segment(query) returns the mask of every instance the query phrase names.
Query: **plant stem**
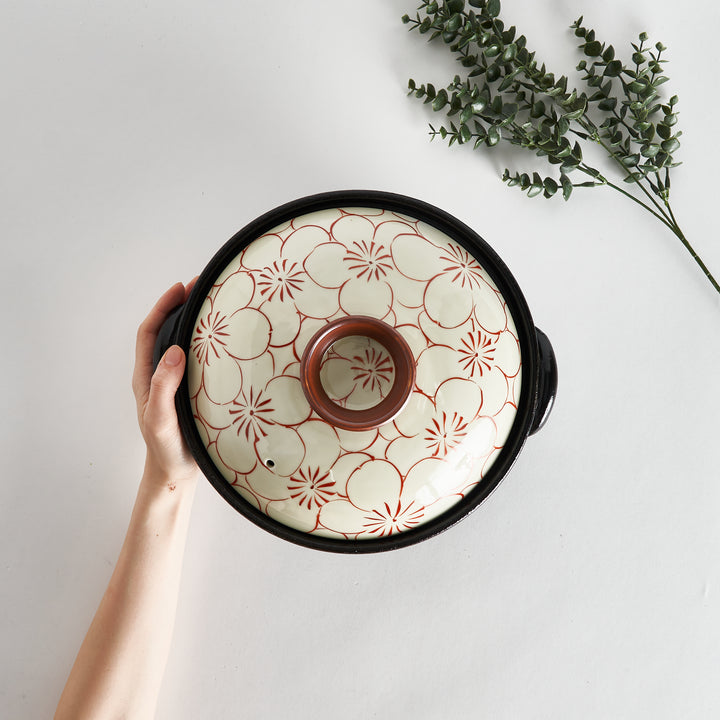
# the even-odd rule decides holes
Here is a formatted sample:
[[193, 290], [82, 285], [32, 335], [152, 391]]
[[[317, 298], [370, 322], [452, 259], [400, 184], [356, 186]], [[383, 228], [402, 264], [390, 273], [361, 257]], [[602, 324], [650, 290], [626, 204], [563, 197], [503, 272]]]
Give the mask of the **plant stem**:
[[[591, 138], [600, 144], [607, 153], [616, 163], [624, 173], [628, 173], [627, 169], [611, 148], [606, 145], [600, 137], [598, 127], [585, 115], [581, 126], [590, 133]], [[658, 217], [664, 220], [667, 225], [672, 228], [670, 218], [648, 190], [636, 179], [632, 180], [648, 198], [655, 207], [658, 212], [653, 212], [646, 204], [640, 203]], [[617, 188], [619, 191], [638, 202], [640, 202], [630, 194]]]
[[718, 293], [720, 293], [720, 286], [705, 264], [688, 241], [679, 227], [678, 227], [676, 223], [672, 229], [674, 233], [680, 240]]
[[674, 232], [676, 232], [676, 226], [665, 217], [654, 210], [649, 206], [636, 197], [619, 186], [613, 183], [602, 176], [604, 183], [603, 183], [621, 193], [635, 202], [659, 219], [661, 222]]
[[[676, 236], [687, 250], [718, 293], [720, 293], [720, 285], [700, 257], [686, 238], [678, 224], [671, 209], [669, 204], [665, 204], [673, 221], [668, 221], [640, 200], [620, 187], [601, 176], [607, 185], [629, 198], [650, 212], [663, 222]], [[579, 169], [584, 170], [581, 166]]]

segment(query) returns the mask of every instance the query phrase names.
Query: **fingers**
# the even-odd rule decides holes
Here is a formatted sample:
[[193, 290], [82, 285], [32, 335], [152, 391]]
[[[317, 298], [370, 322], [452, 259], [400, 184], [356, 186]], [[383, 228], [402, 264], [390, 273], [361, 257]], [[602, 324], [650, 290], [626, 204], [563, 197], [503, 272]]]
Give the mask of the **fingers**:
[[158, 439], [165, 440], [175, 440], [178, 433], [178, 423], [174, 400], [175, 394], [182, 379], [185, 367], [185, 354], [179, 346], [173, 345], [166, 351], [153, 375], [151, 380], [149, 394], [144, 416], [145, 432]]
[[155, 342], [159, 331], [168, 314], [176, 307], [184, 302], [187, 297], [188, 293], [183, 283], [178, 282], [166, 291], [157, 302], [139, 328], [137, 334], [135, 368], [133, 375], [133, 388], [138, 401], [144, 401], [149, 391], [153, 370], [152, 358]]
[[195, 276], [186, 286], [185, 296], [185, 300], [186, 302], [197, 281], [199, 276]]

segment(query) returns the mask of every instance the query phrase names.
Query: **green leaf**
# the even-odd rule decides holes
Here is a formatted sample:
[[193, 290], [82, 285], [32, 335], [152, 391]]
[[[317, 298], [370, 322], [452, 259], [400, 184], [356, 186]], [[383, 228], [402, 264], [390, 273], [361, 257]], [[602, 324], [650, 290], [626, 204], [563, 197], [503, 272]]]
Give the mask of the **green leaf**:
[[614, 110], [617, 104], [617, 98], [613, 97], [602, 100], [598, 105], [598, 109], [605, 111], [610, 111]]
[[623, 156], [621, 159], [622, 164], [627, 167], [632, 167], [636, 165], [640, 162], [640, 155], [636, 153], [631, 155]]
[[515, 78], [519, 71], [519, 70], [514, 71], [506, 76], [503, 80], [498, 87], [498, 91], [502, 92], [506, 90], [512, 86], [515, 81]]
[[584, 52], [586, 56], [593, 57], [600, 57], [602, 50], [602, 46], [599, 41], [593, 40], [593, 41], [586, 43], [584, 47]]
[[488, 0], [487, 4], [486, 11], [489, 16], [494, 18], [499, 16], [501, 8], [500, 0]]
[[487, 142], [486, 140], [488, 146], [493, 146], [497, 145], [501, 137], [499, 128], [495, 125], [491, 125], [487, 131]]
[[563, 107], [570, 107], [574, 105], [577, 99], [577, 92], [573, 89], [569, 96], [564, 99], [559, 101], [559, 104]]
[[614, 47], [610, 44], [602, 54], [602, 58], [606, 63], [610, 63], [614, 59], [615, 55]]
[[443, 89], [441, 89], [433, 100], [432, 103], [432, 108], [434, 111], [438, 111], [445, 107], [448, 103], [448, 99], [447, 92]]
[[487, 67], [486, 75], [488, 82], [494, 82], [499, 78], [501, 74], [501, 70], [499, 66], [495, 63]]
[[668, 153], [672, 153], [680, 147], [680, 143], [676, 137], [672, 137], [661, 143], [662, 150]]
[[583, 103], [583, 105], [577, 109], [565, 114], [565, 117], [569, 120], [576, 120], [582, 117], [587, 107], [586, 103]]
[[563, 159], [571, 155], [572, 151], [572, 147], [567, 137], [562, 137], [560, 141], [560, 148], [555, 154], [556, 158]]
[[462, 25], [463, 21], [463, 17], [458, 13], [454, 13], [448, 20], [445, 24], [444, 30], [449, 33], [453, 33], [457, 31]]
[[556, 181], [552, 178], [546, 177], [543, 182], [544, 195], [548, 198], [553, 196], [558, 190], [558, 185]]
[[508, 29], [502, 33], [502, 38], [504, 45], [508, 45], [513, 42], [516, 34], [516, 26], [512, 26]]
[[623, 68], [622, 62], [619, 60], [613, 60], [608, 63], [605, 69], [603, 74], [608, 77], [615, 77], [619, 76]]
[[560, 178], [563, 192], [563, 197], [565, 201], [568, 201], [572, 193], [573, 187], [572, 183], [569, 178], [565, 174], [561, 174]]
[[517, 56], [517, 51], [518, 49], [516, 43], [511, 43], [506, 47], [502, 57], [504, 61], [509, 61], [513, 59]]
[[531, 185], [528, 191], [528, 197], [533, 197], [539, 194], [543, 189], [543, 183], [541, 178], [537, 172], [533, 172], [533, 180]]
[[530, 115], [533, 118], [539, 118], [545, 115], [545, 105], [543, 101], [538, 101], [533, 104]]
[[648, 158], [652, 158], [656, 156], [661, 149], [659, 145], [655, 144], [642, 145], [641, 152], [642, 156]]

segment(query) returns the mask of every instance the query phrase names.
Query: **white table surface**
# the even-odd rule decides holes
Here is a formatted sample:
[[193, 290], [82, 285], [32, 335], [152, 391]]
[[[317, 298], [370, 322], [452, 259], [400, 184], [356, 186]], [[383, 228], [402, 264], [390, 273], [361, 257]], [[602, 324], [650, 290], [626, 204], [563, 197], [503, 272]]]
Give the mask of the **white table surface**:
[[[174, 641], [157, 718], [459, 718], [526, 719], [714, 718], [720, 716], [720, 413], [720, 299], [673, 235], [654, 218], [609, 189], [577, 191], [571, 202], [530, 200], [498, 181], [503, 167], [534, 168], [535, 158], [429, 144], [426, 132], [432, 113], [404, 95], [408, 76], [444, 86], [458, 69], [450, 57], [401, 25], [400, 16], [416, 9], [412, 0], [261, 2], [138, 0], [113, 2], [6, 0], [0, 11], [0, 61], [3, 67], [0, 184], [3, 283], [0, 529], [0, 717], [49, 718], [118, 556], [145, 454], [130, 388], [136, 327], [165, 287], [198, 273], [224, 241], [264, 210], [313, 192], [353, 188], [388, 190], [428, 200], [471, 225], [501, 254], [522, 287], [537, 323], [551, 338], [558, 357], [561, 388], [549, 425], [531, 439], [499, 489], [476, 512], [439, 537], [401, 551], [357, 558], [316, 552], [281, 541], [244, 520], [205, 482], [198, 490], [189, 537]], [[644, 29], [668, 46], [670, 91], [680, 96], [681, 165], [673, 174], [673, 207], [687, 235], [719, 278], [717, 128], [720, 106], [714, 83], [720, 11], [714, 2], [506, 0], [502, 12], [557, 73], [572, 72], [579, 57], [569, 25], [579, 14], [620, 52]]]

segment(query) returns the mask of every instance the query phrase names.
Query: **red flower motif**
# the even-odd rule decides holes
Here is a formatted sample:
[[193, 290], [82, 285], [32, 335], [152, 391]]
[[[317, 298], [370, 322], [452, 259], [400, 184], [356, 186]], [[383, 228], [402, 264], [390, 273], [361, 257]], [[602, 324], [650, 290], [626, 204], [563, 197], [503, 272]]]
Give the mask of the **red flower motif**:
[[268, 293], [267, 300], [271, 300], [278, 291], [280, 302], [284, 301], [286, 294], [289, 298], [294, 299], [293, 292], [299, 291], [304, 280], [302, 270], [295, 270], [298, 266], [296, 262], [289, 265], [288, 260], [284, 259], [280, 261], [275, 261], [272, 265], [265, 268], [259, 273], [257, 284], [260, 289], [260, 293], [263, 297]]
[[320, 468], [308, 468], [298, 470], [297, 475], [292, 476], [288, 488], [292, 498], [298, 501], [301, 506], [305, 505], [310, 511], [314, 504], [318, 509], [327, 502], [335, 495], [334, 482], [329, 471], [322, 473]]
[[349, 265], [349, 269], [357, 273], [356, 277], [359, 279], [363, 277], [369, 282], [373, 279], [378, 280], [388, 274], [393, 268], [392, 257], [382, 245], [377, 245], [373, 240], [369, 243], [365, 240], [353, 243], [353, 249], [348, 249], [344, 259]]
[[498, 337], [493, 337], [481, 331], [471, 332], [465, 338], [461, 340], [461, 347], [457, 349], [461, 357], [460, 363], [466, 371], [470, 369], [470, 376], [473, 377], [476, 369], [481, 377], [484, 371], [491, 370], [494, 364], [494, 359]]
[[404, 507], [399, 499], [397, 505], [393, 511], [386, 501], [381, 508], [373, 508], [370, 515], [365, 516], [364, 528], [369, 533], [382, 537], [387, 536], [410, 529], [420, 523], [424, 514], [424, 507], [416, 506], [414, 500]]
[[461, 415], [455, 412], [451, 418], [444, 410], [441, 416], [433, 418], [430, 426], [425, 429], [426, 434], [425, 439], [427, 443], [426, 447], [432, 451], [433, 456], [444, 457], [448, 451], [459, 444], [467, 433], [468, 424]]
[[211, 352], [219, 359], [220, 355], [218, 349], [226, 345], [224, 338], [230, 337], [227, 331], [228, 326], [225, 315], [221, 316], [219, 312], [214, 313], [210, 312], [206, 317], [200, 319], [199, 323], [195, 330], [195, 335], [191, 342], [191, 350], [196, 356], [201, 364], [208, 365], [210, 360]]
[[394, 367], [389, 355], [373, 347], [364, 350], [364, 357], [360, 356], [353, 357], [353, 364], [350, 369], [355, 373], [353, 380], [356, 382], [362, 382], [363, 389], [368, 389], [372, 392], [382, 392], [382, 385], [390, 383], [394, 373]]
[[469, 252], [458, 246], [450, 245], [447, 249], [446, 254], [441, 255], [440, 260], [447, 263], [441, 270], [445, 273], [453, 274], [452, 282], [459, 282], [463, 288], [467, 285], [470, 287], [474, 286], [480, 288], [482, 278], [481, 267]]
[[235, 408], [228, 410], [230, 414], [236, 416], [232, 421], [233, 425], [237, 424], [237, 435], [244, 434], [246, 440], [254, 442], [267, 435], [265, 427], [275, 424], [269, 418], [269, 413], [273, 412], [270, 398], [263, 399], [262, 391], [255, 392], [252, 387], [247, 398], [243, 392], [240, 401], [236, 398], [233, 402]]

